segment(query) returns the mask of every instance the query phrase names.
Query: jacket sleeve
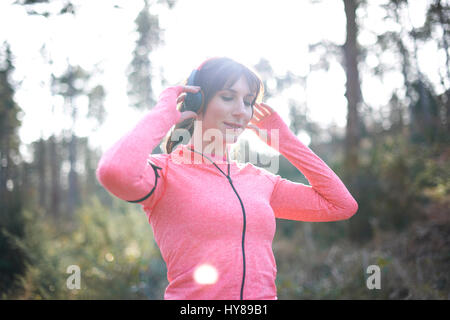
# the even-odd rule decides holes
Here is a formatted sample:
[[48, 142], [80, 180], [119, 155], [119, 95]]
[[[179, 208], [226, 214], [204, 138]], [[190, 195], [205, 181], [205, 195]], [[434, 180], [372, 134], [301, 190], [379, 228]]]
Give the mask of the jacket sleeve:
[[313, 222], [335, 221], [348, 219], [358, 211], [358, 204], [337, 175], [310, 149], [301, 142], [290, 130], [277, 113], [274, 113], [260, 122], [259, 128], [267, 130], [270, 138], [270, 130], [278, 129], [279, 139], [279, 146], [277, 150], [291, 162], [308, 180], [311, 186], [290, 181], [267, 171], [266, 176], [273, 182], [274, 186], [270, 201], [271, 206], [274, 211], [275, 217], [284, 219]]
[[155, 107], [142, 118], [133, 129], [122, 137], [103, 154], [98, 164], [96, 175], [101, 185], [111, 193], [121, 199], [135, 203], [140, 203], [151, 209], [162, 194], [164, 188], [165, 172], [169, 154], [159, 154], [151, 155], [152, 150], [158, 145], [173, 125], [177, 123], [182, 113], [176, 109], [176, 101], [178, 96], [182, 91], [182, 86], [174, 86], [166, 89], [162, 92]]

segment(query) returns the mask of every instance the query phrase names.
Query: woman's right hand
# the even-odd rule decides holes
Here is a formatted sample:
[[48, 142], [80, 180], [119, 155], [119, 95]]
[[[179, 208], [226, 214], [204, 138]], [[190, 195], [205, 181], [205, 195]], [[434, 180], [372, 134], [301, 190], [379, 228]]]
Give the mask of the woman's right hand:
[[[182, 93], [178, 96], [177, 100], [177, 104], [184, 101], [186, 94], [185, 92], [196, 93], [201, 90], [199, 86], [187, 86], [182, 85], [180, 86], [182, 89]], [[187, 119], [192, 118], [196, 119], [198, 115], [196, 112], [192, 111], [183, 111], [185, 112], [181, 112], [181, 116], [178, 122], [179, 123], [180, 123]]]

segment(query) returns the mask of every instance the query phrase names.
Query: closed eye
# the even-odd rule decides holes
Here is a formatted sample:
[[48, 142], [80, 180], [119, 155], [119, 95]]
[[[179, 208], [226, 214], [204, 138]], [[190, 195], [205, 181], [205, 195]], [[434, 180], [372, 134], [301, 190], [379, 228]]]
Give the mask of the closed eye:
[[[233, 97], [221, 96], [221, 98], [225, 101], [229, 101], [233, 100]], [[251, 106], [251, 102], [244, 101], [244, 104], [247, 106]]]

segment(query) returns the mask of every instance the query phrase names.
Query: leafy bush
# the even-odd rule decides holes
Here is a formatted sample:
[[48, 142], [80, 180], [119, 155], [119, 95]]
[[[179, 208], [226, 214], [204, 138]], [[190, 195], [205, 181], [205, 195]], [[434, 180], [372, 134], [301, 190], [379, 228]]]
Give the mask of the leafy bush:
[[[89, 203], [77, 210], [75, 220], [58, 226], [47, 218], [40, 211], [27, 211], [27, 234], [25, 245], [31, 258], [25, 276], [21, 278], [22, 289], [7, 298], [31, 299], [161, 299], [166, 285], [165, 265], [153, 239], [152, 231], [144, 213], [136, 206], [118, 204], [119, 210], [110, 210], [103, 206], [95, 197]], [[71, 274], [66, 273], [69, 265], [79, 266], [81, 273], [81, 289], [67, 289], [66, 281]]]

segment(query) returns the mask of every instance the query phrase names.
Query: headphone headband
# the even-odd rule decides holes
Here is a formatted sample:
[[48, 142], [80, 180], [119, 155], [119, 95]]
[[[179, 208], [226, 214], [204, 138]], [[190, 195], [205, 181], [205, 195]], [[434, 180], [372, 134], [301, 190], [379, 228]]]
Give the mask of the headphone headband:
[[[204, 98], [205, 100], [204, 94], [202, 90], [198, 91], [200, 92], [195, 93], [191, 93], [187, 92], [186, 95], [184, 102], [185, 109], [195, 111], [193, 112], [197, 112], [202, 109], [203, 109], [204, 105]], [[192, 85], [190, 86], [196, 85], [196, 81], [197, 73], [204, 65], [206, 63], [211, 60], [215, 59], [220, 57], [214, 56], [216, 57], [211, 57], [202, 62], [199, 66], [199, 67], [193, 70], [190, 75], [187, 82], [187, 85]]]
[[213, 56], [215, 57], [211, 57], [202, 62], [196, 70], [200, 70], [206, 62], [210, 61], [211, 60], [217, 59], [218, 58], [222, 58], [218, 56]]

